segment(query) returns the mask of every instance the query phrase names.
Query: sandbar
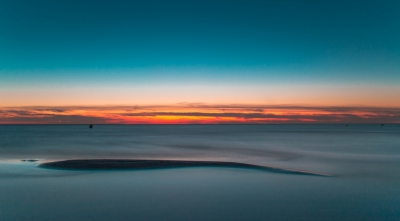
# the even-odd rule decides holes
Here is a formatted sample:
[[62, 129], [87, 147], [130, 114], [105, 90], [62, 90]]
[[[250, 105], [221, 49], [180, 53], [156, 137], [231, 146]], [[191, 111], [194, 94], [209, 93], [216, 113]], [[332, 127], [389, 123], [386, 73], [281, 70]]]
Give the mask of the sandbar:
[[221, 167], [236, 168], [253, 169], [279, 173], [320, 176], [330, 176], [332, 175], [308, 171], [282, 168], [265, 166], [244, 163], [217, 161], [199, 161], [177, 160], [167, 160], [129, 159], [79, 159], [75, 160], [66, 160], [43, 163], [38, 166], [42, 168], [53, 169], [76, 170], [101, 170], [140, 169], [163, 169], [172, 168], [195, 167]]

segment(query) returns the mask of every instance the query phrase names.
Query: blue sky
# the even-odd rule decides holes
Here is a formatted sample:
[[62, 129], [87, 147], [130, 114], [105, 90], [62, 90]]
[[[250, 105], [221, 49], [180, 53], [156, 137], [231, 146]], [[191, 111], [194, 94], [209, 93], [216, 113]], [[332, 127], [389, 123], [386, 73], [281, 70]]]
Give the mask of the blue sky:
[[[309, 70], [305, 77], [318, 77], [318, 71], [337, 72], [329, 74], [345, 78], [349, 72], [358, 77], [366, 75], [372, 79], [378, 77], [368, 69], [379, 71], [380, 76], [396, 78], [399, 70], [400, 52], [400, 3], [396, 1], [241, 1], [57, 1], [3, 1], [0, 13], [0, 24], [1, 70], [26, 70], [37, 69], [42, 70], [113, 69], [168, 67], [189, 67], [230, 68], [234, 67], [297, 70]], [[282, 77], [290, 77], [291, 73], [287, 71]]]
[[0, 11], [0, 107], [33, 106], [109, 105], [149, 105], [174, 104], [183, 102], [194, 103], [277, 105], [400, 107], [400, 49], [400, 1], [394, 0], [376, 1], [343, 0], [330, 1], [304, 0], [236, 1], [230, 0], [152, 1], [97, 1], [1, 0]]

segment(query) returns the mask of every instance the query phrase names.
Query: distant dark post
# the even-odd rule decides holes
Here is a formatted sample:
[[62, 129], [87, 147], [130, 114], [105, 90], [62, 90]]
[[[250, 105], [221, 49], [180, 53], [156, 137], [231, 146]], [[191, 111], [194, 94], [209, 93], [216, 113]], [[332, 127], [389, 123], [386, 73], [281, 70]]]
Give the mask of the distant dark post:
[[94, 125], [90, 124], [89, 128], [93, 128], [93, 126]]

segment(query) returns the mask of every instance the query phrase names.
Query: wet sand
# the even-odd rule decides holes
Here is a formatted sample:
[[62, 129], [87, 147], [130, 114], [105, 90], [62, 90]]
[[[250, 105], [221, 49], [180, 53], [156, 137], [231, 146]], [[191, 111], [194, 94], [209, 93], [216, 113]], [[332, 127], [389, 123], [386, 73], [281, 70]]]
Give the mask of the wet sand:
[[234, 162], [212, 161], [192, 161], [170, 160], [139, 160], [117, 159], [82, 159], [78, 160], [69, 160], [49, 162], [38, 165], [42, 168], [53, 169], [80, 170], [100, 170], [139, 169], [162, 169], [171, 168], [194, 167], [219, 167], [238, 168], [262, 170], [270, 172], [304, 175], [325, 176], [330, 176], [332, 175], [309, 171], [281, 168], [264, 166]]

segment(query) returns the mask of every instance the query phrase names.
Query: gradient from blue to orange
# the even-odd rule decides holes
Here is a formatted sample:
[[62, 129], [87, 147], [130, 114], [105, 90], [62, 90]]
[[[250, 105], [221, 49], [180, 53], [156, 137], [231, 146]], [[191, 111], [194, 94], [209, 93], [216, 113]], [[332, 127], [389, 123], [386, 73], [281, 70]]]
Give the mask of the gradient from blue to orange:
[[[250, 107], [254, 107], [252, 113], [283, 115], [288, 122], [310, 122], [310, 118], [300, 117], [293, 121], [287, 116], [306, 112], [313, 114], [331, 116], [364, 112], [368, 106], [368, 114], [349, 121], [356, 122], [400, 122], [400, 2], [395, 0], [377, 1], [314, 1], [310, 0], [256, 1], [199, 0], [189, 1], [97, 1], [3, 0], [0, 9], [0, 123], [80, 123], [83, 117], [90, 120], [98, 116], [106, 123], [125, 123], [256, 122], [269, 123], [254, 117], [249, 121], [243, 120]], [[139, 120], [124, 119], [114, 116], [133, 107], [144, 109]], [[226, 107], [234, 107], [237, 118], [222, 118], [219, 114], [225, 111]], [[329, 121], [313, 118], [313, 122], [344, 122], [342, 117]], [[59, 120], [59, 116], [81, 116], [67, 121]], [[192, 113], [215, 113], [206, 119]], [[142, 116], [150, 113], [159, 118], [150, 120]], [[46, 112], [47, 109], [63, 110], [64, 115], [59, 112]], [[60, 121], [52, 121], [42, 116], [52, 116]], [[371, 121], [367, 119], [371, 114], [379, 117]], [[288, 106], [297, 106], [296, 111]], [[149, 106], [158, 108], [149, 110]], [[129, 115], [137, 112], [128, 111]]]

